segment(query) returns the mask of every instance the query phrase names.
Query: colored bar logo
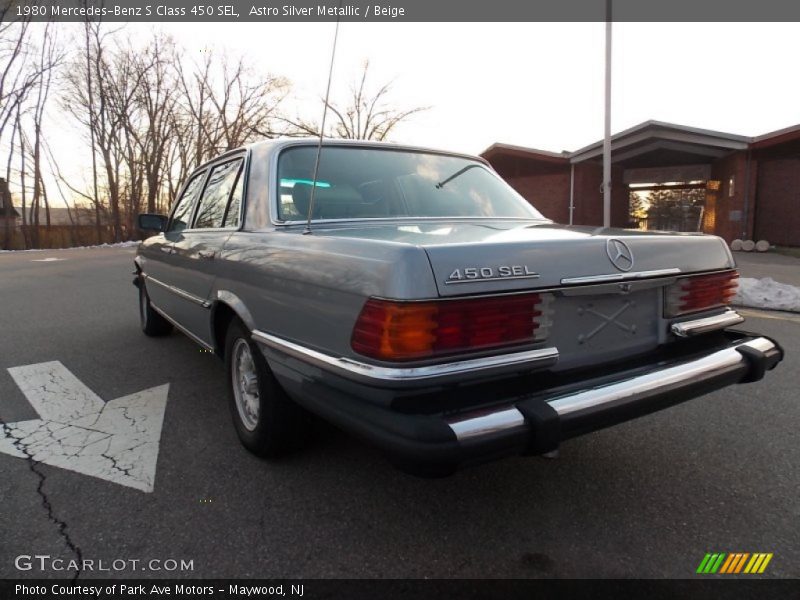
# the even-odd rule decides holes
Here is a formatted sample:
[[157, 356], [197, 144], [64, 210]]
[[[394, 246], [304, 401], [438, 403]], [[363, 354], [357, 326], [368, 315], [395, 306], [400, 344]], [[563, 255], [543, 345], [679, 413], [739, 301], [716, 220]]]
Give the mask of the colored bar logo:
[[773, 553], [707, 553], [698, 567], [696, 573], [701, 574], [762, 574], [773, 557]]

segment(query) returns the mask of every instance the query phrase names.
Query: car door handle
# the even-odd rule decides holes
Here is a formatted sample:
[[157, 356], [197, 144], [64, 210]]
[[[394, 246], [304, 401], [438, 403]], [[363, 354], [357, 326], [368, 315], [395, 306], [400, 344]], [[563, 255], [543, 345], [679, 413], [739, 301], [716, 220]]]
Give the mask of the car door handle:
[[205, 259], [210, 260], [214, 258], [216, 253], [213, 251], [198, 251], [198, 257], [202, 259]]

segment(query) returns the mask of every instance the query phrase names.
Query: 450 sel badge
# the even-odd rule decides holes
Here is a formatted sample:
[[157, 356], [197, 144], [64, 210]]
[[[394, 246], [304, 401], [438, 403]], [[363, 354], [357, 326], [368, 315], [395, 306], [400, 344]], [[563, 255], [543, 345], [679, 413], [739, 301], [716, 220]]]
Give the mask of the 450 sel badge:
[[531, 271], [527, 265], [502, 265], [497, 267], [472, 267], [458, 268], [453, 271], [445, 282], [445, 284], [452, 284], [513, 279], [535, 279], [540, 277], [539, 273]]

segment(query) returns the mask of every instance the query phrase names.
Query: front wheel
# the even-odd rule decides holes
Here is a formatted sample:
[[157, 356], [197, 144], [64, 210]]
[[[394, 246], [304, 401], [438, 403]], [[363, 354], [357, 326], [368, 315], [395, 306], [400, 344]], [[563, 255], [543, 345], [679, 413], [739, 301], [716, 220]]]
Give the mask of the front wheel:
[[261, 352], [252, 340], [248, 331], [239, 321], [233, 321], [227, 332], [225, 348], [225, 361], [228, 383], [230, 408], [235, 428], [241, 442], [248, 450], [260, 456], [272, 457], [281, 455], [300, 447], [306, 439], [305, 412], [288, 397], [276, 380]]
[[143, 332], [147, 335], [153, 337], [163, 336], [169, 334], [173, 328], [172, 324], [153, 309], [143, 281], [140, 276], [138, 290], [139, 288], [139, 305], [140, 325]]

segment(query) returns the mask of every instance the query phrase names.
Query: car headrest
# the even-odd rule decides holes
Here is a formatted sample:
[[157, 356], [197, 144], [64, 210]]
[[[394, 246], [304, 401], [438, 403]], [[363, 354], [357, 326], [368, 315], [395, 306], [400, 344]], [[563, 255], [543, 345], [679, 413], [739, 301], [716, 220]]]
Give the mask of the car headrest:
[[[355, 188], [346, 184], [340, 184], [330, 187], [316, 187], [313, 218], [344, 218], [350, 216], [353, 209], [363, 204], [363, 199]], [[296, 210], [304, 219], [308, 214], [312, 187], [309, 185], [296, 183], [292, 190], [292, 199]]]
[[305, 185], [295, 184], [292, 190], [292, 198], [294, 206], [300, 216], [305, 219], [308, 214], [309, 205], [311, 193], [311, 185]]

